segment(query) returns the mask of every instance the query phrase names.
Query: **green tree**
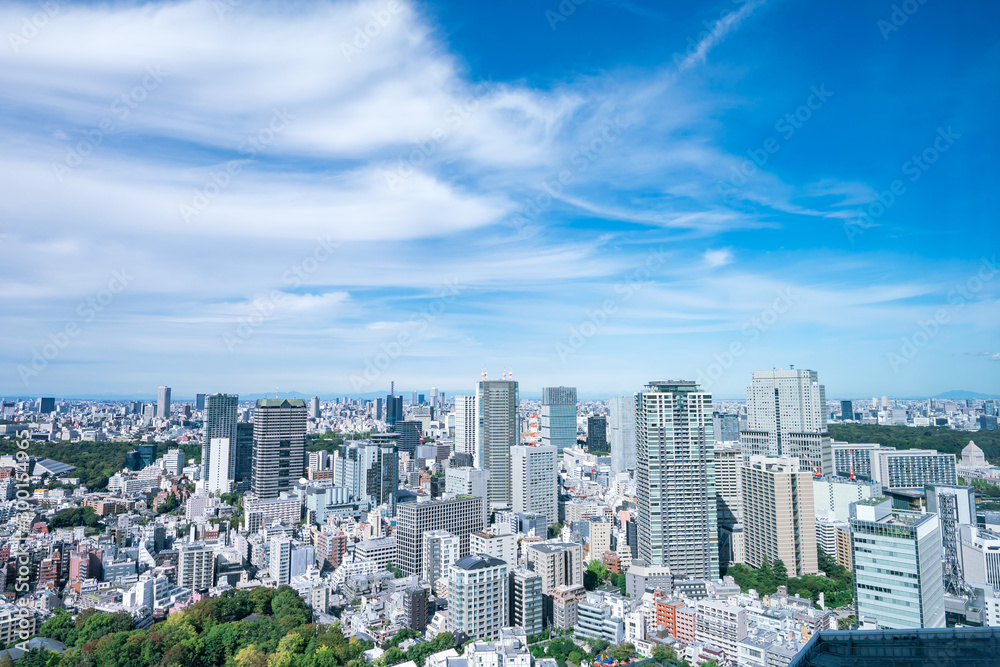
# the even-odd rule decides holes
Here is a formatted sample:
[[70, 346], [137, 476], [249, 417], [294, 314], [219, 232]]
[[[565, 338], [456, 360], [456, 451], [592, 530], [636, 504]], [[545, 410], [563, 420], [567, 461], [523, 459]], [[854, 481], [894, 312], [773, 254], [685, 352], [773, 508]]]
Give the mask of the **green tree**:
[[788, 585], [788, 574], [786, 566], [781, 559], [776, 559], [773, 565], [772, 576], [772, 580], [775, 586]]
[[676, 652], [671, 648], [662, 644], [657, 644], [654, 648], [652, 654], [653, 659], [662, 663], [676, 663], [677, 659]]

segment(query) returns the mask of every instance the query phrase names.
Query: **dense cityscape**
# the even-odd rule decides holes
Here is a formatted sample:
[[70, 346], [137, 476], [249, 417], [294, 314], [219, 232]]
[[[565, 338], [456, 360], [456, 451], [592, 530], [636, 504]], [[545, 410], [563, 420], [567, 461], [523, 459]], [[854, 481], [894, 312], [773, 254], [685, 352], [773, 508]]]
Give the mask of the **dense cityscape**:
[[707, 0], [673, 3], [651, 0], [0, 0], [0, 667], [1000, 667], [1000, 267], [995, 186], [1000, 177], [1000, 2]]
[[[183, 617], [204, 635], [208, 616], [246, 624], [264, 608], [295, 607], [300, 621], [335, 627], [359, 664], [560, 666], [654, 660], [700, 665], [788, 666], [820, 631], [1000, 626], [1000, 477], [997, 399], [829, 400], [816, 371], [791, 368], [753, 372], [743, 401], [716, 401], [691, 380], [653, 380], [633, 395], [582, 401], [573, 386], [544, 387], [540, 396], [525, 397], [508, 371], [497, 381], [484, 377], [463, 395], [433, 389], [373, 398], [268, 397], [244, 402], [235, 394], [203, 394], [179, 402], [161, 385], [154, 402], [4, 398], [2, 405], [3, 584], [7, 601], [0, 630], [8, 655], [27, 664], [87, 664], [107, 636], [149, 637]], [[285, 651], [294, 633], [268, 645], [265, 630], [247, 629], [247, 638], [223, 648], [206, 636], [200, 652], [224, 650], [239, 667]], [[865, 429], [883, 429], [897, 446], [864, 440]], [[922, 447], [910, 434], [940, 441], [943, 451]], [[220, 617], [223, 601], [240, 609]]]

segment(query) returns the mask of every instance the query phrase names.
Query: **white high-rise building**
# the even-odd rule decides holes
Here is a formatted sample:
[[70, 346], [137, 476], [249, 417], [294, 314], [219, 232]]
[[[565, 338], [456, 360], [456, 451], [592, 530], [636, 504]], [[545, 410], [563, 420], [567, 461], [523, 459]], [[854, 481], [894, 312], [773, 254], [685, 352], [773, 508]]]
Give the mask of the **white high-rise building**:
[[747, 426], [739, 434], [745, 460], [752, 456], [767, 456], [772, 457], [797, 456], [803, 468], [831, 475], [835, 473], [831, 441], [827, 432], [827, 412], [824, 386], [819, 383], [816, 371], [801, 369], [774, 369], [766, 371], [755, 371], [747, 391]]
[[286, 585], [290, 582], [291, 574], [292, 544], [290, 539], [283, 535], [276, 535], [270, 539], [269, 550], [269, 563], [268, 572], [271, 578], [275, 581], [277, 586]]
[[210, 493], [230, 493], [232, 486], [232, 480], [230, 473], [231, 449], [235, 443], [228, 438], [211, 438], [210, 445], [211, 458], [206, 489]]
[[197, 591], [205, 590], [215, 585], [214, 577], [215, 553], [212, 548], [202, 543], [184, 543], [178, 550], [177, 584], [182, 587]]
[[637, 505], [639, 557], [649, 565], [667, 565], [675, 575], [701, 578], [718, 579], [719, 562], [714, 465], [714, 443], [711, 394], [700, 390], [695, 382], [683, 380], [651, 381], [636, 397]]
[[558, 453], [576, 445], [577, 419], [577, 391], [575, 387], [560, 387], [543, 387], [539, 422], [541, 441], [543, 445], [556, 447]]
[[635, 396], [624, 396], [622, 397], [612, 397], [609, 402], [609, 412], [607, 424], [609, 442], [611, 457], [611, 468], [613, 473], [636, 470]]
[[880, 498], [857, 502], [852, 506], [851, 531], [854, 567], [856, 611], [859, 622], [872, 619], [879, 629], [946, 628], [942, 560], [943, 554], [938, 515], [893, 511], [891, 499]]
[[449, 567], [449, 589], [448, 630], [453, 633], [460, 631], [471, 637], [497, 639], [501, 629], [508, 624], [509, 608], [508, 573], [513, 567], [500, 560], [486, 555], [471, 555], [460, 559]]
[[475, 412], [476, 400], [475, 396], [460, 395], [455, 397], [455, 451], [460, 453], [475, 454]]
[[818, 573], [816, 534], [811, 473], [801, 468], [797, 457], [770, 458], [754, 455], [740, 470], [743, 511], [745, 562], [754, 567], [760, 567], [765, 557], [770, 564], [780, 559], [785, 565], [789, 575], [798, 577]]
[[433, 589], [438, 579], [447, 575], [448, 568], [460, 558], [460, 538], [443, 529], [425, 532], [422, 537], [423, 560], [421, 577], [429, 583]]
[[519, 446], [511, 448], [512, 490], [513, 512], [537, 515], [544, 514], [549, 524], [558, 523], [558, 452], [555, 446]]
[[518, 382], [510, 380], [491, 381], [485, 379], [477, 384], [476, 398], [474, 467], [490, 471], [488, 486], [489, 503], [493, 507], [508, 507], [512, 501], [511, 485], [511, 448], [519, 445]]
[[469, 467], [448, 467], [445, 472], [445, 492], [451, 494], [475, 496], [483, 499], [483, 526], [489, 524], [488, 489], [488, 484], [490, 477], [490, 471]]

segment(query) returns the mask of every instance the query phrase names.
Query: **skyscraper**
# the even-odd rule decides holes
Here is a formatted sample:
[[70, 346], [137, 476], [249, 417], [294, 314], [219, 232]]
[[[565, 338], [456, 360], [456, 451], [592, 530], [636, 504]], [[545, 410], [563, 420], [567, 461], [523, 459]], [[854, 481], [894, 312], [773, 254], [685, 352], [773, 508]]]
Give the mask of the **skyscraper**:
[[483, 380], [478, 383], [476, 392], [475, 439], [474, 467], [490, 471], [489, 488], [489, 504], [498, 507], [508, 507], [512, 499], [511, 489], [510, 454], [511, 447], [517, 446], [519, 437], [518, 396], [518, 382], [510, 380], [491, 381]]
[[714, 438], [712, 428], [712, 395], [701, 391], [695, 382], [683, 380], [651, 381], [636, 397], [637, 500], [639, 557], [649, 565], [667, 565], [675, 575], [715, 579], [719, 577], [719, 562], [714, 471]]
[[390, 428], [394, 426], [397, 421], [402, 421], [404, 417], [402, 402], [402, 396], [396, 396], [391, 394], [386, 397], [386, 421]]
[[848, 400], [840, 400], [841, 410], [841, 420], [844, 421], [853, 420], [854, 418], [853, 402]]
[[55, 401], [54, 397], [42, 397], [38, 399], [38, 410], [40, 414], [50, 414], [55, 411]]
[[196, 394], [195, 409], [200, 411], [205, 409], [205, 404], [206, 394]]
[[789, 575], [798, 577], [818, 573], [816, 534], [812, 479], [810, 471], [802, 470], [797, 457], [769, 458], [756, 455], [740, 468], [743, 511], [745, 562], [754, 567], [760, 567], [765, 558], [772, 564], [779, 559], [783, 562]]
[[162, 419], [165, 419], [169, 417], [171, 413], [171, 388], [166, 386], [160, 386], [158, 389], [157, 416]]
[[607, 425], [609, 442], [611, 454], [611, 468], [613, 473], [628, 471], [634, 471], [636, 467], [635, 430], [635, 396], [612, 397], [609, 402], [609, 412]]
[[605, 417], [601, 416], [589, 416], [587, 422], [588, 426], [586, 446], [589, 451], [607, 451], [608, 447], [607, 438], [607, 421]]
[[321, 416], [320, 405], [320, 400], [318, 396], [315, 396], [310, 399], [308, 416], [313, 419], [317, 419]]
[[234, 481], [241, 490], [248, 490], [251, 482], [253, 473], [253, 422], [238, 422], [236, 432], [236, 444], [234, 452]]
[[822, 474], [835, 474], [831, 442], [827, 432], [827, 417], [825, 387], [819, 383], [816, 371], [801, 369], [774, 369], [753, 372], [751, 384], [747, 389], [747, 427], [739, 434], [745, 460], [757, 455], [774, 457], [797, 456], [803, 469], [813, 470], [819, 468]]
[[253, 474], [252, 490], [261, 500], [277, 498], [282, 491], [291, 491], [293, 482], [303, 474], [305, 466], [306, 405], [304, 399], [258, 399], [254, 416]]
[[217, 459], [212, 452], [212, 440], [221, 438], [229, 441], [229, 458], [226, 462], [227, 469], [224, 476], [233, 481], [236, 476], [236, 465], [237, 421], [238, 395], [216, 393], [205, 397], [204, 420], [202, 434], [202, 465], [203, 479], [208, 480], [212, 478], [212, 466]]
[[879, 629], [945, 628], [945, 613], [940, 524], [938, 515], [893, 511], [891, 499], [880, 498], [853, 503], [850, 522], [854, 559], [856, 614], [858, 619], [874, 619]]
[[475, 419], [476, 401], [475, 396], [460, 395], [455, 397], [455, 452], [473, 455], [475, 451]]
[[556, 447], [560, 454], [564, 449], [576, 446], [577, 416], [577, 391], [575, 387], [543, 387], [540, 418], [541, 444]]
[[483, 498], [483, 526], [487, 525], [489, 513], [488, 500], [488, 482], [490, 475], [489, 471], [471, 467], [449, 467], [445, 470], [445, 493], [453, 493], [457, 495], [468, 495]]
[[515, 446], [511, 450], [512, 488], [512, 500], [513, 512], [525, 514], [544, 515], [550, 524], [558, 522], [558, 452], [554, 446]]

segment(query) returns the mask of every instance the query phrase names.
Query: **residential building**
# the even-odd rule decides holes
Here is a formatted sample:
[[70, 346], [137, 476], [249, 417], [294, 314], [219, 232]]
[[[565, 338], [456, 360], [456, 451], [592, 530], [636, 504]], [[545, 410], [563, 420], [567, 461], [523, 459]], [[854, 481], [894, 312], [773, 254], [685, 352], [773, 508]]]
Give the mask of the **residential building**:
[[509, 615], [508, 580], [509, 564], [487, 555], [467, 555], [449, 566], [449, 604], [448, 629], [453, 633], [462, 632], [471, 637], [499, 638], [501, 628], [507, 624]]
[[578, 606], [580, 601], [586, 599], [586, 590], [581, 583], [570, 585], [560, 585], [551, 590], [552, 606], [552, 627], [564, 631], [572, 630], [578, 623]]
[[719, 578], [719, 558], [714, 471], [714, 437], [712, 431], [712, 394], [700, 391], [696, 382], [681, 380], [652, 382], [636, 395], [637, 497], [639, 558], [650, 565], [667, 565], [675, 575]]
[[215, 553], [213, 549], [203, 543], [184, 543], [179, 546], [177, 557], [177, 585], [196, 591], [203, 591], [215, 585], [214, 575]]
[[476, 421], [474, 467], [489, 471], [488, 490], [490, 507], [509, 507], [512, 500], [511, 485], [511, 448], [519, 445], [518, 382], [510, 380], [491, 381], [483, 380], [478, 383], [476, 393]]
[[528, 637], [540, 634], [543, 630], [543, 603], [542, 578], [540, 574], [523, 568], [518, 568], [510, 570], [509, 581], [509, 599], [510, 611], [509, 626], [523, 628]]
[[392, 563], [398, 563], [399, 559], [397, 537], [387, 537], [364, 540], [356, 544], [354, 551], [356, 557], [365, 560], [373, 562], [382, 567]]
[[270, 538], [268, 554], [269, 558], [268, 574], [274, 581], [277, 586], [288, 585], [291, 577], [292, 542], [289, 538], [280, 534]]
[[744, 506], [745, 556], [746, 563], [756, 568], [765, 560], [772, 563], [779, 559], [784, 563], [790, 576], [799, 576], [818, 573], [812, 478], [810, 472], [801, 468], [798, 457], [789, 456], [777, 458], [751, 456], [747, 465], [741, 467], [741, 492]]
[[301, 477], [305, 468], [306, 405], [304, 399], [258, 399], [254, 415], [254, 430], [252, 491], [261, 499], [277, 498], [282, 491], [292, 491], [293, 482]]
[[746, 611], [738, 606], [729, 604], [719, 600], [699, 600], [696, 604], [696, 640], [722, 650], [727, 661], [735, 662], [738, 654], [737, 644], [748, 636], [748, 627]]
[[547, 542], [528, 543], [524, 548], [525, 559], [530, 569], [542, 576], [542, 592], [548, 596], [556, 587], [567, 585], [583, 585], [583, 554], [582, 545], [577, 543]]
[[475, 451], [476, 396], [459, 395], [455, 397], [455, 451], [464, 454], [474, 455]]
[[423, 549], [421, 578], [429, 583], [433, 590], [438, 580], [447, 575], [448, 568], [460, 558], [460, 538], [444, 530], [432, 530], [423, 534], [422, 539]]

